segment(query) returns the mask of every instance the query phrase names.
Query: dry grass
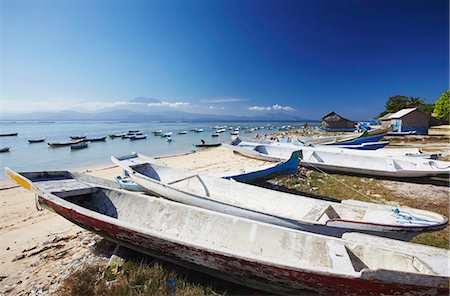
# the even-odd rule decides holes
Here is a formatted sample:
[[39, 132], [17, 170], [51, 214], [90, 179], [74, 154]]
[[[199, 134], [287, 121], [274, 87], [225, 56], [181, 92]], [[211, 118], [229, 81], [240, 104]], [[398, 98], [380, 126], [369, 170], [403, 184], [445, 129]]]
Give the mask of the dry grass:
[[157, 262], [147, 263], [130, 260], [125, 263], [117, 274], [113, 274], [109, 268], [100, 266], [86, 266], [82, 269], [71, 274], [62, 284], [57, 294], [59, 295], [76, 296], [81, 295], [85, 296], [98, 295], [152, 295], [156, 296], [177, 295], [225, 295], [225, 293], [217, 293], [210, 286], [187, 281], [185, 277], [178, 274], [175, 270], [167, 268]]
[[[333, 174], [326, 174], [301, 168], [298, 173], [283, 177], [279, 177], [269, 182], [268, 187], [281, 186], [288, 190], [292, 190], [298, 193], [304, 193], [318, 197], [330, 197], [337, 200], [352, 199], [370, 202], [376, 201], [382, 203], [392, 205], [400, 205], [432, 211], [449, 216], [449, 199], [430, 200], [421, 198], [406, 198], [394, 190], [389, 189], [384, 186], [382, 180], [357, 176], [352, 176]], [[413, 242], [428, 245], [450, 249], [449, 240], [450, 232], [448, 226], [445, 229], [437, 232], [427, 233], [419, 235], [413, 239]]]

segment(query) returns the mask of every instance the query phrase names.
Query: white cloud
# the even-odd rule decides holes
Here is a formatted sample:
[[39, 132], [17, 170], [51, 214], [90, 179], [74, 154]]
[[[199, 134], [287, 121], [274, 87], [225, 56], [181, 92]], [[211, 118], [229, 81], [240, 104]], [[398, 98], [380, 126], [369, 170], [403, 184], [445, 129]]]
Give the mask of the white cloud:
[[296, 111], [296, 109], [292, 107], [288, 106], [282, 106], [278, 104], [274, 104], [276, 105], [268, 106], [252, 106], [248, 108], [248, 110], [253, 111], [276, 111], [280, 110], [287, 111]]
[[207, 108], [211, 110], [225, 110], [225, 108], [221, 106], [220, 107], [214, 106], [208, 106]]
[[230, 103], [237, 102], [248, 101], [247, 99], [233, 98], [219, 98], [215, 99], [208, 99], [203, 101], [203, 102], [210, 103]]
[[160, 101], [162, 102], [150, 103], [146, 104], [147, 106], [154, 107], [168, 107], [177, 108], [189, 106], [191, 104], [188, 102], [178, 102], [170, 103], [172, 102]]

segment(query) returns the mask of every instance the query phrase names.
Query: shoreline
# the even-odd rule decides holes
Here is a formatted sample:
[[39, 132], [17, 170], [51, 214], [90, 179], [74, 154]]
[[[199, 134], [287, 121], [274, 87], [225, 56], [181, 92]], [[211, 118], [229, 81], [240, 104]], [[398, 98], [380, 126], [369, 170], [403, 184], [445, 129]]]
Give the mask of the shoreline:
[[[36, 211], [34, 194], [9, 181], [0, 182], [0, 201], [2, 209], [0, 220], [0, 293], [23, 294], [41, 291], [45, 293], [53, 293], [57, 291], [60, 283], [73, 272], [88, 264], [106, 263], [110, 258], [102, 254], [99, 248], [105, 240], [101, 237], [79, 227], [60, 216], [48, 210]], [[268, 162], [248, 158], [237, 155], [225, 147], [218, 147], [156, 157], [171, 166], [199, 173], [207, 173], [235, 171], [244, 168], [263, 166]], [[354, 181], [358, 182], [358, 186], [364, 186], [369, 182], [374, 184], [374, 189], [370, 189], [376, 196], [384, 192], [388, 198], [394, 193], [401, 205], [407, 203], [408, 199], [417, 202], [418, 207], [431, 195], [437, 198], [444, 208], [448, 194], [448, 188], [429, 185], [408, 183], [359, 177], [354, 177]], [[109, 162], [95, 165], [81, 167], [76, 170], [91, 175], [111, 180], [117, 175], [122, 175], [122, 169]], [[309, 184], [313, 179], [297, 179], [307, 191], [315, 192], [322, 183]], [[408, 143], [412, 148], [416, 143]], [[292, 178], [300, 178], [293, 174]], [[441, 232], [441, 236], [449, 232], [445, 232]], [[347, 199], [353, 196], [345, 195]], [[308, 176], [310, 171], [306, 171]]]

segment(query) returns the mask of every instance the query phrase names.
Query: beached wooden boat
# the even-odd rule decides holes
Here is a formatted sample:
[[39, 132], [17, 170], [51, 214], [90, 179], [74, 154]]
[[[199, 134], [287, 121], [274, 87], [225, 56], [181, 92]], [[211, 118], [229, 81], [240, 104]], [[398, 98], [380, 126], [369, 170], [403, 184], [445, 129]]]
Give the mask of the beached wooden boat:
[[69, 137], [73, 140], [77, 140], [84, 139], [86, 138], [86, 135], [82, 136], [71, 136]]
[[110, 181], [81, 174], [66, 172], [46, 172], [16, 173], [6, 167], [6, 174], [20, 185], [36, 194], [40, 204], [79, 226], [94, 232], [114, 242], [149, 255], [232, 282], [272, 293], [295, 295], [310, 295], [313, 291], [321, 295], [448, 295], [450, 275], [448, 265], [449, 251], [432, 247], [354, 233], [347, 233], [340, 239], [294, 230], [185, 205], [163, 199], [117, 189], [117, 185]]
[[301, 166], [313, 169], [340, 173], [399, 178], [427, 177], [441, 175], [446, 175], [450, 174], [450, 163], [432, 159], [425, 159], [421, 157], [411, 157], [408, 155], [397, 155], [394, 149], [387, 149], [381, 152], [383, 149], [373, 151], [357, 150], [324, 146], [316, 147], [302, 147], [285, 143], [257, 144], [249, 142], [242, 142], [236, 145], [226, 145], [227, 147], [240, 154], [252, 158], [270, 161], [278, 161], [288, 159], [293, 151], [301, 151]]
[[[249, 183], [252, 182], [270, 179], [271, 177], [294, 173], [298, 170], [299, 158], [299, 153], [293, 152], [291, 158], [286, 161], [281, 161], [277, 163], [272, 163], [270, 162], [265, 165], [237, 170], [231, 170], [216, 172], [211, 172], [210, 175], [228, 179], [232, 179], [236, 181]], [[128, 160], [133, 159], [133, 163], [139, 163], [143, 164], [147, 163], [152, 164], [155, 160], [152, 158], [138, 153], [134, 153], [129, 155], [120, 157], [120, 159], [124, 159]], [[164, 162], [159, 161], [158, 164], [165, 166]], [[124, 170], [126, 176], [129, 177], [128, 171]]]
[[77, 144], [71, 145], [71, 149], [76, 150], [78, 150], [88, 148], [88, 146], [90, 142], [86, 141], [82, 141], [84, 142], [81, 142]]
[[47, 143], [49, 146], [53, 148], [62, 147], [74, 145], [85, 141], [82, 139], [78, 139], [80, 140], [75, 140], [63, 142], [59, 142]]
[[2, 147], [4, 148], [0, 148], [0, 153], [2, 153], [9, 152], [11, 148], [12, 147]]
[[31, 143], [40, 143], [45, 141], [45, 138], [39, 138], [37, 139], [28, 139], [28, 142]]
[[106, 136], [102, 137], [99, 137], [85, 138], [85, 141], [91, 142], [95, 142], [106, 141], [107, 136], [106, 138]]
[[208, 209], [290, 228], [340, 237], [344, 232], [359, 232], [404, 240], [408, 240], [425, 231], [435, 231], [445, 228], [448, 221], [446, 217], [432, 212], [408, 208], [399, 208], [383, 205], [350, 200], [339, 202], [328, 201], [276, 191], [204, 174], [199, 174], [166, 166], [159, 161], [151, 162], [151, 158], [147, 158], [144, 162], [137, 158], [129, 155], [124, 157], [111, 157], [112, 161], [127, 171], [131, 179], [151, 193], [179, 202]]
[[4, 134], [0, 134], [0, 137], [15, 136], [19, 135], [17, 134], [19, 133], [2, 133]]

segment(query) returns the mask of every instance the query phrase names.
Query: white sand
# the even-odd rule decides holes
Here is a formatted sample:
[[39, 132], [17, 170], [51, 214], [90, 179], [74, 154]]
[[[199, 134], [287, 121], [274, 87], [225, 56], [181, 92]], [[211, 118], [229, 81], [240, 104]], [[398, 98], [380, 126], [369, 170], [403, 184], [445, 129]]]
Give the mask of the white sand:
[[[54, 292], [62, 278], [81, 265], [88, 262], [92, 263], [103, 259], [92, 254], [89, 244], [93, 245], [93, 240], [99, 241], [101, 238], [75, 225], [49, 210], [36, 211], [34, 194], [8, 181], [0, 183], [0, 276], [2, 280], [0, 284], [0, 293], [22, 294], [26, 292]], [[219, 147], [205, 150], [186, 155], [162, 158], [168, 165], [200, 172], [238, 171], [244, 168], [256, 167], [266, 165], [266, 162], [235, 155], [228, 149]], [[113, 180], [116, 175], [121, 175], [123, 170], [112, 164], [95, 168], [84, 169], [81, 171], [100, 177]]]

